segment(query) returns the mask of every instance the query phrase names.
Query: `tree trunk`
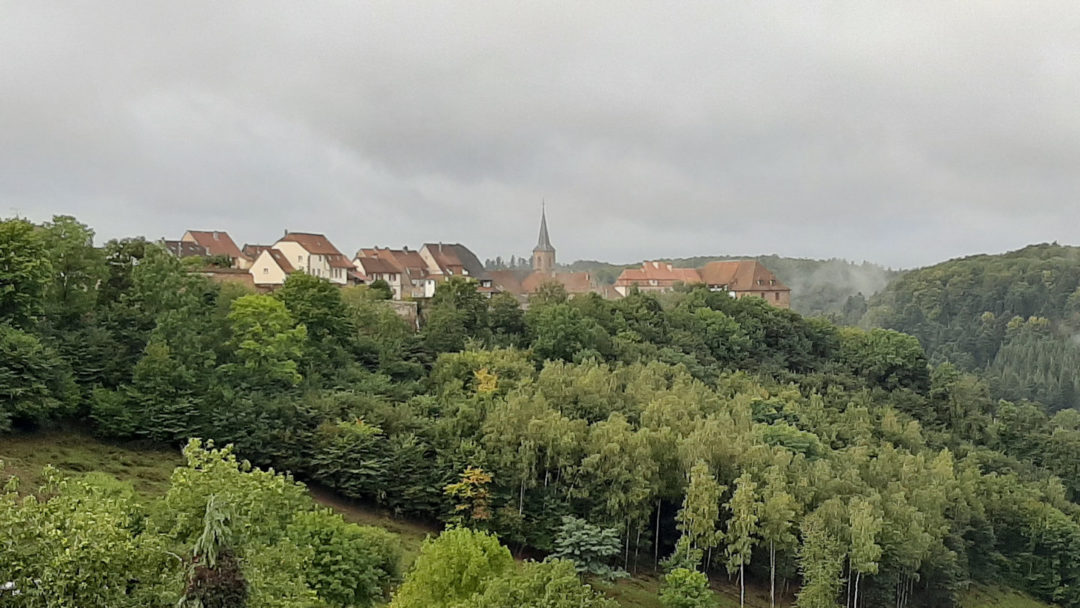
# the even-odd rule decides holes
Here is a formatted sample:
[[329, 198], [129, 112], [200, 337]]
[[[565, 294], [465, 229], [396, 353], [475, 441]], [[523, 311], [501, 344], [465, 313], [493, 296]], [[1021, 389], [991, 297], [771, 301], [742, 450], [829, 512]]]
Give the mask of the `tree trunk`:
[[636, 577], [638, 569], [640, 543], [643, 529], [639, 528], [637, 531], [637, 535], [635, 540], [634, 549], [634, 566], [633, 573]]
[[630, 541], [630, 537], [631, 527], [630, 518], [628, 517], [626, 521], [626, 532], [625, 549], [624, 566], [624, 570], [629, 570], [629, 559]]
[[776, 571], [775, 558], [775, 542], [770, 542], [770, 607], [775, 608], [775, 575]]
[[525, 478], [523, 477], [521, 481], [519, 495], [519, 515], [523, 515], [523, 505], [525, 489]]
[[846, 567], [847, 571], [846, 582], [846, 591], [845, 608], [851, 608], [852, 582], [851, 571], [850, 558], [846, 558]]
[[744, 578], [745, 574], [744, 569], [745, 568], [744, 564], [740, 564], [739, 571], [740, 595], [740, 607], [743, 608], [745, 607], [745, 582]]
[[853, 604], [854, 608], [858, 608], [859, 602], [859, 585], [861, 574], [861, 572], [856, 572], [855, 578], [854, 595]]
[[660, 535], [661, 500], [658, 497], [656, 511], [656, 529], [654, 547], [654, 569], [658, 569], [658, 559]]

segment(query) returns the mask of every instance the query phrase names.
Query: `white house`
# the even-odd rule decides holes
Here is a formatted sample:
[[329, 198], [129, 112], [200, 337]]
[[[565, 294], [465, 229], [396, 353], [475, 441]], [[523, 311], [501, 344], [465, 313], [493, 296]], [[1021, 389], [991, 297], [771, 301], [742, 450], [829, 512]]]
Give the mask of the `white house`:
[[349, 282], [349, 273], [354, 270], [354, 265], [322, 234], [286, 232], [285, 236], [271, 247], [283, 253], [290, 265], [295, 269], [317, 277], [324, 278], [335, 284], [344, 285]]

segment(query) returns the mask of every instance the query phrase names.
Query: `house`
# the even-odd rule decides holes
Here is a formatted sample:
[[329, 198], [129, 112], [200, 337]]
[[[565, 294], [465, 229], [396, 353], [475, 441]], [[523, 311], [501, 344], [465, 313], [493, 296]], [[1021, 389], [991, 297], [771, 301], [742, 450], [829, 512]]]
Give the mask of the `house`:
[[616, 291], [622, 296], [626, 296], [634, 285], [642, 292], [664, 292], [671, 291], [676, 285], [683, 284], [689, 285], [701, 283], [702, 279], [698, 271], [694, 269], [672, 267], [670, 263], [655, 261], [645, 261], [640, 269], [626, 269], [618, 277], [614, 285]]
[[[286, 231], [285, 235], [271, 247], [281, 252], [292, 268], [320, 278], [324, 278], [337, 285], [347, 285], [350, 281], [350, 274], [355, 271], [354, 265], [322, 234], [296, 232]], [[255, 279], [258, 284], [260, 278], [256, 272]]]
[[385, 281], [390, 287], [393, 300], [401, 300], [405, 289], [404, 269], [398, 266], [394, 259], [374, 256], [368, 257], [358, 257], [354, 259], [353, 264], [357, 272], [364, 276], [367, 283], [377, 280]]
[[725, 291], [734, 298], [751, 297], [762, 297], [772, 305], [782, 308], [790, 308], [791, 290], [776, 278], [776, 276], [757, 260], [742, 260], [740, 261], [720, 261], [707, 263], [700, 271], [701, 280], [711, 291]]
[[619, 294], [625, 296], [634, 285], [641, 291], [660, 292], [670, 291], [678, 284], [703, 284], [713, 291], [724, 291], [734, 298], [761, 297], [771, 304], [781, 308], [790, 308], [790, 289], [777, 279], [775, 275], [759, 262], [752, 260], [710, 262], [700, 269], [676, 268], [669, 263], [653, 261], [643, 263], [641, 269], [625, 269], [616, 280], [614, 287]]
[[398, 250], [378, 247], [360, 249], [353, 260], [354, 266], [363, 273], [362, 268], [367, 268], [361, 262], [361, 258], [379, 258], [393, 264], [398, 272], [398, 289], [394, 289], [394, 285], [390, 280], [391, 287], [395, 294], [395, 299], [416, 299], [429, 298], [433, 296], [437, 279], [430, 274], [428, 264], [417, 250], [406, 247]]
[[181, 237], [181, 242], [193, 244], [203, 248], [206, 252], [205, 257], [211, 257], [222, 256], [227, 257], [232, 261], [232, 268], [248, 269], [253, 259], [243, 253], [226, 231], [197, 231], [189, 230]]
[[487, 271], [473, 252], [462, 244], [427, 243], [420, 249], [419, 254], [426, 264], [428, 269], [428, 274], [433, 278], [435, 283], [440, 283], [455, 277], [462, 277], [475, 280], [479, 283], [478, 292], [489, 294], [494, 293], [495, 289], [492, 284], [492, 280]]
[[266, 247], [261, 249], [251, 266], [249, 272], [255, 285], [259, 287], [272, 289], [281, 286], [289, 275], [297, 270], [290, 262], [285, 253], [272, 247]]

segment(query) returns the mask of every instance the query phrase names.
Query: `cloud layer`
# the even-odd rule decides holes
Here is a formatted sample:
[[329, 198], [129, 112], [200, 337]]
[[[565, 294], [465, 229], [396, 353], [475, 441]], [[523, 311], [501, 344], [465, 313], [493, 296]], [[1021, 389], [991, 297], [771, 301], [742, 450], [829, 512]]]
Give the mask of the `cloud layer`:
[[326, 232], [341, 248], [460, 240], [485, 257], [528, 253], [534, 243], [540, 200], [547, 199], [553, 241], [563, 262], [581, 258], [627, 261], [664, 256], [776, 253], [795, 256], [842, 257], [908, 267], [979, 251], [1000, 251], [1040, 241], [1077, 242], [1080, 228], [1080, 14], [1072, 3], [872, 3], [404, 2], [0, 2], [0, 215], [73, 213], [106, 238], [132, 234], [176, 238], [186, 229], [227, 229], [241, 242], [272, 242], [284, 229]]

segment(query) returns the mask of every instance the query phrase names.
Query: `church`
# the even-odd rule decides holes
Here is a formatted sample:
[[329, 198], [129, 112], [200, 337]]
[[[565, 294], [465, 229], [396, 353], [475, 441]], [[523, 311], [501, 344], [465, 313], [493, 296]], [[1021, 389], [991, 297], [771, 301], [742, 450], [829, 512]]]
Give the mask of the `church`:
[[597, 285], [589, 273], [560, 271], [557, 266], [555, 248], [551, 242], [546, 217], [546, 206], [542, 208], [538, 241], [532, 252], [531, 270], [498, 270], [489, 272], [495, 286], [524, 299], [536, 292], [546, 283], [560, 283], [569, 295], [596, 293], [604, 295], [611, 290], [609, 286]]

